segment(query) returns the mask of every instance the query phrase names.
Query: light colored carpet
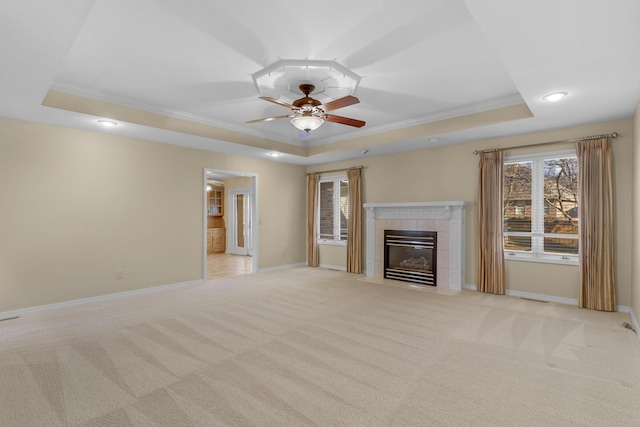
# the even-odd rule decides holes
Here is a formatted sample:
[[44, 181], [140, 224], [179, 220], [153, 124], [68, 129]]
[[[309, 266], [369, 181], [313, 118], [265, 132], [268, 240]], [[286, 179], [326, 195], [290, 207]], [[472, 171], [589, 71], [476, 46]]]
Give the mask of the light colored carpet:
[[347, 273], [303, 267], [285, 271], [244, 275], [196, 286], [163, 290], [26, 315], [0, 324], [0, 426], [438, 426], [640, 426], [640, 344], [633, 332], [621, 326], [630, 319], [627, 314], [595, 312], [562, 305], [464, 291], [452, 296], [365, 281]]

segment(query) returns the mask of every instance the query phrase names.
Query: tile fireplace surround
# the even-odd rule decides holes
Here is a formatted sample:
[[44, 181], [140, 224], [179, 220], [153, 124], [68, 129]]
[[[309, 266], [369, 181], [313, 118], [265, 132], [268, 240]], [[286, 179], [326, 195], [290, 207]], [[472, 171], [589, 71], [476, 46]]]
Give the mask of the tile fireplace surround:
[[438, 287], [447, 288], [453, 290], [462, 290], [464, 285], [464, 226], [466, 202], [460, 201], [444, 201], [440, 202], [373, 203], [366, 203], [362, 206], [367, 210], [366, 239], [366, 276], [378, 278], [384, 278], [384, 230], [407, 230], [436, 231], [438, 235], [437, 263], [438, 267], [436, 283]]

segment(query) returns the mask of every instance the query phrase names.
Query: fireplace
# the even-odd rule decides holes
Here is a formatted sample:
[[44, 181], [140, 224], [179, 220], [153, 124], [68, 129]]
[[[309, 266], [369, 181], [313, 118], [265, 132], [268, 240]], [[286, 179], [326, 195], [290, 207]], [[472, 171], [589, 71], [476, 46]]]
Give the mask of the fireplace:
[[464, 285], [465, 223], [465, 215], [466, 201], [435, 201], [431, 202], [365, 203], [363, 207], [367, 210], [366, 229], [366, 267], [365, 272], [368, 277], [384, 280], [384, 254], [385, 250], [384, 237], [384, 230], [400, 230], [407, 231], [416, 230], [437, 232], [437, 253], [433, 256], [437, 263], [437, 271], [435, 284], [438, 289], [445, 288], [452, 290], [462, 290]]
[[384, 230], [384, 278], [427, 285], [436, 286], [437, 270], [437, 232], [431, 231], [407, 230]]

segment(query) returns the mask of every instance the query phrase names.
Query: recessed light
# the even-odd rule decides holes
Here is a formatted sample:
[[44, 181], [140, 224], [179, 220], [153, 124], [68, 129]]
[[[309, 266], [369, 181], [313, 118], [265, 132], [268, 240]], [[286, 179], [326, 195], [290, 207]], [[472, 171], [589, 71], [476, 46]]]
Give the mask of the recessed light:
[[276, 152], [272, 152], [267, 154], [272, 157], [277, 157], [281, 156], [281, 153]]
[[556, 92], [543, 96], [543, 100], [554, 102], [559, 100], [567, 96], [569, 94], [566, 92]]
[[440, 140], [440, 138], [436, 137], [432, 137], [428, 139], [428, 141], [434, 143], [432, 142], [436, 142]]
[[98, 120], [97, 122], [103, 126], [108, 127], [113, 127], [118, 125], [118, 123], [114, 121], [108, 120]]

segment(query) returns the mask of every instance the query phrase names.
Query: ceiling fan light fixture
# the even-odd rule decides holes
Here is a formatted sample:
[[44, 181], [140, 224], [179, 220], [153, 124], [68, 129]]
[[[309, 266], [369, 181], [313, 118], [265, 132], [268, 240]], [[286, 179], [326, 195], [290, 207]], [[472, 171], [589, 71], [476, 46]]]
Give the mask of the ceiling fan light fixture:
[[324, 119], [320, 117], [311, 115], [304, 115], [300, 116], [296, 116], [291, 119], [291, 123], [298, 129], [307, 132], [314, 130], [321, 126], [324, 122]]

